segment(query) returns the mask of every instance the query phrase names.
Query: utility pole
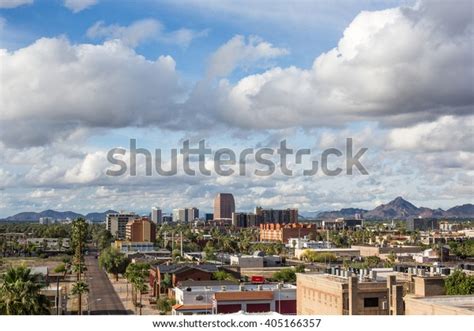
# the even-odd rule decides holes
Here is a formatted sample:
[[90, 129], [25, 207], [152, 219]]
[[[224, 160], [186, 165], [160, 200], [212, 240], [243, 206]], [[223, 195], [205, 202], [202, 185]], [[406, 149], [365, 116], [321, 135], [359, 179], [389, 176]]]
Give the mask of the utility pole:
[[175, 246], [174, 237], [174, 230], [172, 233], [172, 253], [174, 250], [174, 244]]
[[181, 230], [180, 235], [180, 254], [182, 258], [183, 256], [183, 233]]

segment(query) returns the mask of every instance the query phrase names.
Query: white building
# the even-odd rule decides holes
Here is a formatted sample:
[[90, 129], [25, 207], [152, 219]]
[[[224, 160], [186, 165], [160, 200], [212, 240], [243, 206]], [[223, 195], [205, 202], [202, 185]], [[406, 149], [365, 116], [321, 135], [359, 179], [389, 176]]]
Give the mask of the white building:
[[[284, 309], [288, 304], [293, 305], [296, 313], [296, 286], [289, 284], [279, 284], [275, 283], [258, 285], [254, 284], [238, 284], [226, 281], [185, 281], [174, 288], [176, 303], [172, 311], [172, 315], [186, 315], [231, 313], [231, 311], [223, 312], [219, 309], [225, 306], [231, 307], [238, 303], [240, 307], [237, 311], [251, 312], [251, 305], [268, 305], [266, 312], [282, 311], [284, 314]], [[235, 303], [227, 301], [223, 302], [216, 295], [225, 293], [232, 297]], [[256, 297], [258, 293], [266, 297], [259, 301]], [[250, 296], [250, 294], [256, 294], [249, 298], [245, 298]]]
[[162, 212], [161, 208], [157, 207], [152, 207], [151, 212], [151, 221], [155, 223], [155, 224], [159, 224], [162, 223]]
[[239, 266], [241, 269], [250, 268], [277, 267], [282, 265], [282, 259], [279, 255], [261, 256], [255, 254], [253, 255], [235, 255], [230, 257], [230, 265]]
[[46, 225], [48, 225], [54, 223], [54, 219], [50, 217], [43, 217], [39, 218], [39, 224]]

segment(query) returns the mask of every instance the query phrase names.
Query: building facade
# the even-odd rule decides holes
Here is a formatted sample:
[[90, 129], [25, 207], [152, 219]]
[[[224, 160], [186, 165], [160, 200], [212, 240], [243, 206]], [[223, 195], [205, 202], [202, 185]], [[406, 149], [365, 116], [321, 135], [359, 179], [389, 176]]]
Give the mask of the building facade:
[[438, 230], [439, 228], [438, 220], [433, 218], [413, 218], [415, 219], [410, 219], [406, 221], [406, 227], [408, 231], [429, 231]]
[[122, 240], [126, 238], [126, 226], [128, 222], [139, 217], [135, 213], [127, 212], [122, 212], [120, 213], [115, 213], [107, 214], [106, 219], [106, 229], [117, 239]]
[[156, 239], [156, 224], [145, 217], [143, 217], [139, 219], [134, 219], [129, 221], [126, 226], [126, 239], [131, 242], [154, 242]]
[[162, 223], [162, 212], [161, 208], [157, 207], [152, 207], [151, 212], [151, 221], [156, 224], [158, 224]]
[[232, 220], [232, 213], [235, 212], [235, 203], [233, 195], [229, 193], [219, 193], [214, 200], [214, 220], [220, 220], [225, 219]]
[[387, 277], [386, 281], [364, 280], [359, 281], [359, 278], [355, 276], [343, 277], [326, 274], [297, 274], [297, 315], [400, 315], [404, 314], [403, 297], [403, 285], [396, 282], [395, 276], [391, 276]]
[[260, 241], [280, 242], [285, 243], [291, 238], [302, 238], [311, 234], [315, 234], [317, 231], [317, 226], [313, 224], [306, 224], [301, 223], [297, 224], [289, 224], [285, 225], [279, 224], [260, 224]]
[[265, 224], [269, 223], [276, 224], [289, 224], [293, 223], [293, 224], [298, 222], [298, 209], [282, 209], [284, 210], [276, 209], [264, 209], [261, 207], [256, 207], [255, 212], [258, 225], [259, 224]]
[[253, 227], [257, 225], [256, 218], [256, 214], [252, 213], [233, 212], [232, 215], [232, 226], [237, 227]]

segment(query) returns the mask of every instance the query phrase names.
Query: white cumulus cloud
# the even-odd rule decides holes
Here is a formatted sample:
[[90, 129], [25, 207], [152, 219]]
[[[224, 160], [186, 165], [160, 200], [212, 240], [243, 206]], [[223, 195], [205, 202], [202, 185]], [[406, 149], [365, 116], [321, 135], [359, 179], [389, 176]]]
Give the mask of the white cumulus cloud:
[[33, 0], [1, 0], [0, 3], [0, 8], [15, 8], [20, 6], [32, 4], [35, 1]]
[[98, 3], [98, 0], [64, 0], [64, 6], [69, 9], [75, 13], [77, 13], [81, 11]]
[[134, 22], [127, 26], [124, 26], [116, 24], [107, 25], [102, 21], [97, 22], [87, 30], [87, 36], [92, 39], [119, 39], [125, 44], [129, 46], [134, 47], [146, 41], [154, 40], [186, 47], [190, 44], [193, 39], [207, 35], [207, 30], [199, 31], [195, 31], [190, 29], [184, 28], [169, 32], [165, 31], [163, 24], [159, 21], [155, 19], [143, 19]]

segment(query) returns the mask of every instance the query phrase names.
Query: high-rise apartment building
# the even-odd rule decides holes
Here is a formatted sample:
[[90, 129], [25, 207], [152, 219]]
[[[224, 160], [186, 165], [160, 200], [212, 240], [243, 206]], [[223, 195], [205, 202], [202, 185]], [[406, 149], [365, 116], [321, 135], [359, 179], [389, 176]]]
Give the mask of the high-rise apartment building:
[[106, 229], [117, 239], [121, 239], [121, 240], [125, 239], [126, 235], [126, 226], [128, 222], [139, 217], [136, 214], [131, 212], [121, 212], [119, 213], [112, 213], [106, 215]]
[[438, 230], [439, 228], [438, 220], [433, 218], [413, 218], [415, 219], [410, 219], [406, 221], [406, 227], [408, 231], [427, 231]]
[[186, 209], [184, 208], [175, 208], [177, 209], [173, 209], [173, 222], [186, 222]]
[[219, 193], [216, 197], [214, 201], [214, 220], [219, 220], [226, 219], [231, 220], [232, 218], [232, 213], [235, 212], [235, 203], [233, 195], [229, 193]]
[[194, 207], [190, 208], [179, 208], [173, 209], [173, 221], [176, 222], [183, 222], [185, 223], [193, 221], [198, 218], [199, 218], [199, 209]]
[[162, 210], [158, 207], [152, 207], [151, 214], [151, 221], [155, 223], [155, 224], [159, 224], [162, 223]]
[[126, 225], [126, 239], [131, 242], [154, 242], [156, 238], [156, 227], [155, 223], [150, 220], [146, 217], [138, 218], [129, 221]]
[[253, 213], [249, 213], [235, 212], [233, 213], [232, 214], [232, 225], [236, 227], [251, 227], [256, 226], [256, 215]]
[[199, 209], [194, 207], [190, 208], [186, 208], [186, 222], [190, 222], [194, 221], [194, 220], [199, 218]]
[[276, 223], [281, 224], [298, 223], [298, 209], [289, 209], [291, 208], [280, 210], [282, 209], [264, 209], [261, 207], [256, 207], [255, 212], [257, 219], [258, 224]]

